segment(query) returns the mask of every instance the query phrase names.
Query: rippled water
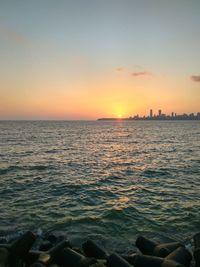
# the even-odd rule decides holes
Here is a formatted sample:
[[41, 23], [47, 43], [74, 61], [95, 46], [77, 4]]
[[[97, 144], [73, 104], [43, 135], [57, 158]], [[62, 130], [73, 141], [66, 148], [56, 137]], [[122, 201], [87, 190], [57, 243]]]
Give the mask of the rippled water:
[[50, 122], [39, 121], [35, 122], [0, 122], [0, 193], [1, 197], [0, 206], [0, 236], [15, 233], [23, 229], [31, 229], [56, 230], [66, 232], [71, 239], [78, 243], [82, 241], [88, 236], [94, 239], [98, 239], [105, 247], [131, 245], [138, 234], [168, 238], [184, 239], [200, 230], [200, 123], [193, 121], [122, 121], [96, 121], [91, 122], [81, 121]]

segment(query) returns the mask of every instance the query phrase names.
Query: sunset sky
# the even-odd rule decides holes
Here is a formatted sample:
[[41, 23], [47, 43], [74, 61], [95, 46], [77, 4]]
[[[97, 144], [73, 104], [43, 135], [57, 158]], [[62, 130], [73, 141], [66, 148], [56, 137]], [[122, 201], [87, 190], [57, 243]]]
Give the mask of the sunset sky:
[[116, 117], [120, 115], [125, 117], [137, 114], [147, 115], [152, 108], [155, 113], [160, 109], [167, 114], [173, 111], [179, 114], [183, 113], [200, 112], [200, 0], [31, 0], [0, 0], [0, 119], [95, 119], [99, 117]]

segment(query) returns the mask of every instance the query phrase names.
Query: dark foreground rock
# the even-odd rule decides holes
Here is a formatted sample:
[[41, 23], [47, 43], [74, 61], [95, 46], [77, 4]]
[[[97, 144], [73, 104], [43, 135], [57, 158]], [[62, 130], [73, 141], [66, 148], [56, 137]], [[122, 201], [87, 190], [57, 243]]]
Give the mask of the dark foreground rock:
[[192, 261], [194, 267], [200, 267], [200, 232], [193, 237], [193, 241], [190, 245], [190, 249], [180, 242], [176, 242], [159, 244], [140, 235], [136, 240], [136, 246], [139, 252], [128, 255], [120, 255], [116, 253], [110, 254], [92, 240], [88, 240], [82, 244], [82, 248], [76, 248], [67, 240], [63, 240], [63, 238], [58, 238], [52, 234], [46, 237], [41, 244], [38, 250], [34, 250], [33, 247], [34, 243], [37, 242], [37, 237], [32, 232], [28, 231], [13, 242], [8, 244], [0, 244], [0, 267], [43, 267], [47, 266], [52, 267], [132, 267], [130, 266], [139, 267], [190, 267]]

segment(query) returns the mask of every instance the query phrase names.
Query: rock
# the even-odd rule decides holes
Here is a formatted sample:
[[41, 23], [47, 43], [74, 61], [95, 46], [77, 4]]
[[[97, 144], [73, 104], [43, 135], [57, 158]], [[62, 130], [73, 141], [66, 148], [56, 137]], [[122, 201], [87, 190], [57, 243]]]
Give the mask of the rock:
[[91, 257], [93, 257], [97, 259], [106, 259], [107, 257], [107, 255], [105, 251], [99, 246], [91, 240], [88, 240], [84, 243], [83, 243], [82, 247], [84, 252], [86, 256]]
[[[53, 244], [57, 243], [58, 238], [53, 234], [49, 234], [51, 235], [48, 235], [45, 239], [49, 241], [49, 242]], [[63, 238], [62, 241], [64, 240]]]
[[22, 260], [25, 260], [28, 254], [28, 253], [36, 239], [36, 237], [32, 232], [28, 231], [11, 244], [9, 250], [9, 265], [10, 267], [14, 267], [21, 266], [22, 264]]
[[191, 266], [190, 265], [191, 259], [192, 261], [192, 256], [185, 247], [178, 247], [178, 248], [168, 255], [165, 259], [166, 260], [172, 260], [177, 262], [187, 267]]
[[107, 264], [108, 267], [132, 267], [127, 261], [117, 254], [115, 253], [113, 254], [112, 254], [108, 257]]
[[51, 247], [52, 249], [53, 244], [52, 246], [52, 243], [47, 240], [46, 240], [44, 241], [43, 241], [39, 248], [40, 251], [48, 251]]
[[152, 255], [162, 257], [164, 257], [171, 253], [170, 252], [169, 249], [168, 249], [164, 247], [159, 247], [159, 244], [155, 242], [145, 238], [146, 237], [140, 236], [136, 239], [136, 245], [143, 254], [148, 255]]
[[97, 263], [96, 259], [92, 258], [88, 258], [81, 254], [69, 248], [65, 248], [63, 251], [63, 258], [62, 256], [64, 266], [73, 267], [87, 267], [93, 264]]
[[35, 262], [37, 263], [33, 263], [30, 267], [45, 267], [45, 265], [39, 262]]
[[196, 233], [198, 234], [194, 235], [193, 239], [194, 241], [194, 255], [195, 263], [196, 267], [200, 267], [200, 233]]
[[135, 258], [137, 254], [135, 253], [131, 253], [133, 254], [125, 255], [120, 255], [120, 256], [132, 265], [134, 265]]
[[7, 266], [8, 259], [9, 255], [9, 253], [7, 249], [2, 247], [1, 249], [0, 247], [0, 266], [2, 267]]
[[188, 267], [192, 258], [189, 252], [183, 247], [179, 247], [165, 258], [164, 259], [160, 257], [153, 256], [147, 255], [138, 255], [135, 257], [134, 266], [135, 267], [179, 267], [184, 267], [184, 266]]

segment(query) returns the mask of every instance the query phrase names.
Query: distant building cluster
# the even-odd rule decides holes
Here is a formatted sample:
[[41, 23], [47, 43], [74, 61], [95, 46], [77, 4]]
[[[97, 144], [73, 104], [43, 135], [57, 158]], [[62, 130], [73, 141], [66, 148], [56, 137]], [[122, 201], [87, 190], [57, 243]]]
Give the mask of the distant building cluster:
[[127, 119], [142, 120], [200, 120], [200, 112], [199, 112], [195, 115], [194, 113], [186, 114], [186, 113], [179, 115], [174, 112], [171, 112], [171, 115], [164, 114], [161, 109], [159, 109], [157, 114], [154, 114], [152, 109], [150, 109], [149, 116], [144, 116], [142, 117], [138, 115], [132, 116], [134, 117], [130, 117]]
[[137, 115], [131, 116], [128, 118], [101, 118], [97, 120], [200, 120], [200, 112], [196, 113], [196, 116], [194, 113], [186, 114], [186, 113], [179, 115], [177, 113], [173, 112], [171, 112], [171, 115], [164, 114], [160, 108], [157, 113], [158, 114], [154, 114], [152, 109], [150, 109], [149, 114], [148, 116], [143, 116]]

